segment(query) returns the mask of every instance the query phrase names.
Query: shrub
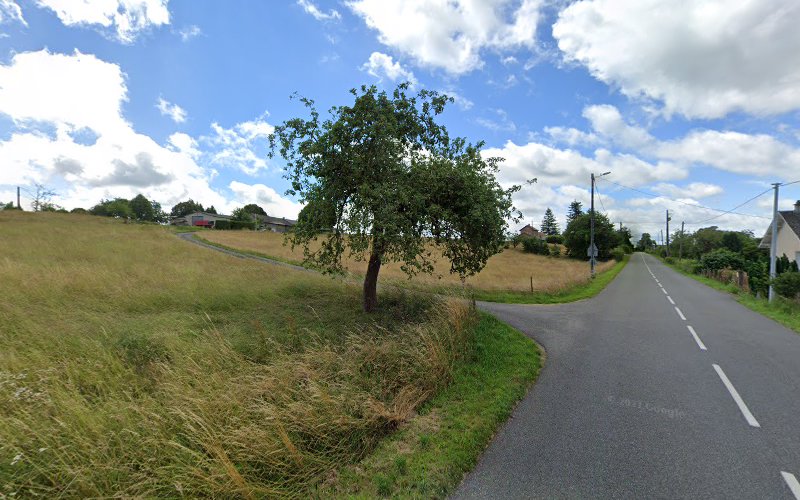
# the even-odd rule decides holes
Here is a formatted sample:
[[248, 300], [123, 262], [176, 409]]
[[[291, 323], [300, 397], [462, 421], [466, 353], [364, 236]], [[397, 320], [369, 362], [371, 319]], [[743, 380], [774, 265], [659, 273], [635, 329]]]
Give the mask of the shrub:
[[620, 246], [616, 247], [611, 250], [611, 255], [614, 259], [615, 261], [619, 262], [623, 260], [625, 255], [625, 253], [624, 249]]
[[528, 253], [532, 253], [538, 255], [549, 255], [550, 253], [549, 247], [546, 242], [537, 238], [530, 237], [522, 239], [523, 250]]
[[773, 285], [776, 293], [784, 297], [792, 299], [795, 298], [800, 298], [800, 272], [786, 272], [773, 279]]
[[563, 236], [559, 235], [548, 235], [546, 238], [546, 242], [552, 244], [562, 244], [563, 242]]
[[622, 245], [623, 251], [624, 249], [625, 254], [631, 254], [635, 251], [634, 250], [633, 246], [625, 244], [626, 245]]
[[550, 256], [555, 257], [560, 257], [562, 253], [560, 247], [556, 245], [555, 245], [551, 247], [550, 252]]
[[700, 261], [701, 269], [711, 271], [715, 271], [725, 269], [743, 270], [745, 263], [742, 256], [727, 249], [722, 248], [707, 253], [701, 257]]
[[231, 229], [231, 221], [227, 220], [217, 220], [214, 224], [214, 228], [220, 230], [227, 230]]
[[239, 230], [246, 229], [255, 230], [256, 226], [255, 222], [250, 221], [230, 220], [230, 228], [234, 230]]
[[671, 256], [669, 256], [665, 258], [665, 263], [670, 264], [674, 264], [675, 262], [675, 258]]

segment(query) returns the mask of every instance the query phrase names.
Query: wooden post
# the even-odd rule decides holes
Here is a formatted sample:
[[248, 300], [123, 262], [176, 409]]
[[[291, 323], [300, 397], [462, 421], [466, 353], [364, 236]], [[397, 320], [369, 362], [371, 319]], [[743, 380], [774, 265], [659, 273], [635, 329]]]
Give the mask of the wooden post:
[[532, 294], [534, 290], [533, 287], [533, 279], [531, 275], [530, 280], [530, 284], [531, 292]]

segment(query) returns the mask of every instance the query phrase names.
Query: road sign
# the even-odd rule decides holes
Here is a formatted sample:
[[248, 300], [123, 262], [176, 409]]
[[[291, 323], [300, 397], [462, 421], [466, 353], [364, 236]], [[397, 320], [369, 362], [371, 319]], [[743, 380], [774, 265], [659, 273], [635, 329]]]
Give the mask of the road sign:
[[590, 248], [587, 249], [587, 256], [590, 257], [597, 257], [598, 255], [598, 251], [597, 247], [594, 243]]

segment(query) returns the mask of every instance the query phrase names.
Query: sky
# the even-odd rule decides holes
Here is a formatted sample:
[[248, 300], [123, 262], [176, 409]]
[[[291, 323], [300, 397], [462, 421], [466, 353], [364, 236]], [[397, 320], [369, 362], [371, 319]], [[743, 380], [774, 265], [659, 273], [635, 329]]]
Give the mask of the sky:
[[[66, 208], [90, 207], [104, 199], [142, 194], [168, 208], [189, 197], [226, 214], [247, 203], [259, 203], [270, 215], [294, 218], [303, 206], [287, 194], [282, 160], [267, 158], [267, 138], [275, 125], [307, 113], [292, 93], [313, 99], [320, 111], [353, 102], [349, 89], [369, 84], [390, 91], [400, 82], [447, 94], [455, 99], [440, 118], [451, 134], [485, 142], [484, 156], [504, 158], [497, 176], [503, 186], [524, 185], [514, 199], [526, 222], [538, 227], [546, 208], [551, 207], [562, 226], [571, 200], [590, 204], [590, 174], [610, 173], [597, 180], [596, 208], [634, 232], [658, 235], [670, 210], [673, 230], [684, 222], [688, 231], [713, 225], [763, 234], [769, 225], [773, 200], [771, 183], [800, 181], [800, 3], [795, 0], [303, 0], [0, 0], [0, 202], [14, 201], [19, 185], [26, 205], [37, 182], [58, 192], [53, 201]], [[800, 183], [780, 188], [780, 209], [788, 210], [800, 197]]]

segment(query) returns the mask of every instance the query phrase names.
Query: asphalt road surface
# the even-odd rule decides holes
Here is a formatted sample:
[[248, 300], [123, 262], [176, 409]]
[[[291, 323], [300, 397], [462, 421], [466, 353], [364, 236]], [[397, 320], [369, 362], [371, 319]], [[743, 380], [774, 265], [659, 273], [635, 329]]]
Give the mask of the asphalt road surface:
[[736, 303], [734, 299], [675, 272], [648, 255], [636, 254], [620, 275], [596, 299], [551, 307], [484, 303], [480, 306], [535, 339], [547, 351], [547, 360], [539, 379], [489, 446], [475, 470], [464, 479], [453, 498], [777, 498], [800, 498], [800, 335]]

